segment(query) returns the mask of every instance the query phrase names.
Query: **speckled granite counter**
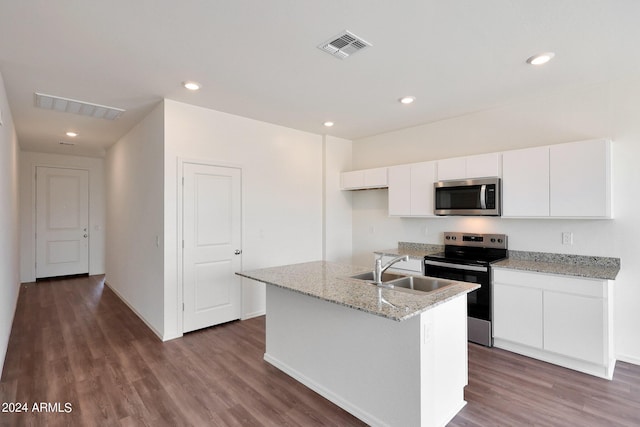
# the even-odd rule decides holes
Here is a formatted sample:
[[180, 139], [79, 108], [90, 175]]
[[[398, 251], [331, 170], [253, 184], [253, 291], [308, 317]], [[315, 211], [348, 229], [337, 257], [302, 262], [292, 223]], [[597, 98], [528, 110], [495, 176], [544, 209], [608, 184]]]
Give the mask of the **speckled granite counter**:
[[[508, 250], [509, 258], [492, 264], [497, 267], [519, 270], [574, 276], [597, 279], [615, 280], [620, 268], [620, 258], [589, 256]], [[398, 242], [398, 248], [375, 251], [374, 253], [393, 256], [406, 255], [414, 259], [421, 259], [426, 255], [443, 251], [445, 246], [440, 245], [405, 242]]]
[[545, 273], [566, 275], [598, 279], [615, 280], [620, 268], [620, 259], [616, 258], [574, 255], [559, 254], [535, 252], [515, 251], [510, 250], [508, 259], [492, 264], [496, 267]]
[[398, 247], [396, 248], [376, 251], [373, 253], [381, 255], [398, 256], [407, 255], [413, 259], [422, 260], [425, 255], [441, 252], [445, 249], [443, 245], [403, 242], [398, 242]]
[[307, 263], [288, 265], [235, 273], [241, 276], [290, 290], [327, 301], [397, 321], [403, 321], [463, 294], [478, 288], [477, 284], [459, 282], [428, 293], [410, 293], [399, 290], [382, 289], [383, 297], [395, 307], [384, 304], [379, 304], [377, 287], [364, 281], [350, 278], [350, 276], [369, 271], [369, 268], [322, 261], [316, 261]]

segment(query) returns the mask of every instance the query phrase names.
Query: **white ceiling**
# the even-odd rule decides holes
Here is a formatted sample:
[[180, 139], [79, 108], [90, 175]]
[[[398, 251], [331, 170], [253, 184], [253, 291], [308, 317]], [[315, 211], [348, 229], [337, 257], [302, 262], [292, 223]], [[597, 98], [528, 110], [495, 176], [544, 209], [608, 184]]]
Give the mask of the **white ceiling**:
[[[393, 0], [349, 0], [317, 1], [285, 0], [112, 0], [107, 2], [91, 0], [0, 0], [0, 67], [22, 150], [100, 156], [163, 99], [167, 98], [302, 130], [354, 139], [502, 105], [516, 99], [569, 86], [588, 85], [640, 73], [640, 0]], [[117, 122], [34, 108], [34, 91], [128, 110]], [[336, 59], [315, 47], [346, 28], [374, 45], [345, 60]], [[544, 67], [533, 67], [524, 62], [531, 54], [553, 50], [557, 57]], [[58, 145], [70, 128], [79, 133], [74, 147]], [[202, 90], [193, 94], [180, 86], [183, 80], [202, 82]], [[408, 107], [396, 102], [403, 95], [414, 95], [418, 100]], [[328, 119], [337, 123], [331, 130], [321, 126]]]

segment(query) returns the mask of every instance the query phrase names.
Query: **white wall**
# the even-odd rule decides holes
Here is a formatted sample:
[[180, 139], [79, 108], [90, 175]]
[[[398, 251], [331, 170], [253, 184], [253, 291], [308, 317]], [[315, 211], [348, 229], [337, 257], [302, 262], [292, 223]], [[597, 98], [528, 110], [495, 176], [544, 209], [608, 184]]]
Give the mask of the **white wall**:
[[30, 152], [22, 152], [20, 158], [20, 201], [21, 235], [20, 255], [21, 277], [22, 282], [35, 282], [35, 228], [35, 170], [36, 166], [64, 167], [89, 170], [89, 177], [89, 274], [104, 274], [105, 270], [104, 258], [105, 254], [105, 203], [104, 180], [104, 160], [99, 158], [82, 157]]
[[[177, 183], [179, 178], [178, 165], [179, 160], [198, 160], [242, 167], [243, 226], [242, 269], [250, 269], [322, 259], [323, 173], [323, 142], [321, 136], [165, 99], [165, 260], [165, 337], [179, 336], [182, 330], [178, 307], [182, 299], [181, 286], [178, 275], [179, 253], [177, 235], [178, 225], [177, 211], [179, 207]], [[264, 287], [247, 279], [243, 284], [243, 316], [248, 317], [264, 313], [265, 301]]]
[[17, 138], [10, 109], [8, 103], [3, 79], [0, 73], [0, 115], [2, 123], [0, 127], [0, 204], [2, 208], [0, 212], [0, 257], [0, 373], [2, 372], [17, 302], [19, 290], [19, 236], [18, 232], [20, 224], [18, 213], [18, 178], [19, 151]]
[[[613, 140], [613, 174], [614, 220], [530, 220], [475, 218], [400, 219], [387, 217], [387, 190], [357, 192], [353, 194], [353, 229], [354, 263], [371, 263], [371, 251], [396, 246], [398, 241], [409, 241], [442, 244], [442, 231], [498, 232], [508, 234], [510, 249], [621, 257], [622, 268], [614, 285], [616, 302], [615, 322], [617, 354], [620, 359], [640, 364], [640, 335], [636, 332], [640, 321], [640, 312], [637, 308], [640, 297], [640, 244], [640, 230], [638, 226], [640, 170], [637, 166], [640, 150], [640, 77], [621, 81], [543, 94], [503, 107], [354, 141], [353, 146], [354, 169], [382, 166], [596, 138], [610, 136]], [[574, 246], [561, 245], [561, 231], [574, 232]]]
[[164, 291], [163, 287], [164, 273], [163, 237], [164, 231], [164, 162], [163, 105], [161, 104], [107, 151], [105, 166], [107, 208], [106, 213], [106, 282], [147, 324], [161, 338], [165, 337], [164, 314]]
[[352, 141], [329, 136], [324, 136], [324, 203], [323, 226], [324, 231], [323, 254], [323, 260], [338, 262], [350, 262], [352, 254], [352, 193], [347, 191], [340, 191], [340, 172], [350, 169], [352, 164]]

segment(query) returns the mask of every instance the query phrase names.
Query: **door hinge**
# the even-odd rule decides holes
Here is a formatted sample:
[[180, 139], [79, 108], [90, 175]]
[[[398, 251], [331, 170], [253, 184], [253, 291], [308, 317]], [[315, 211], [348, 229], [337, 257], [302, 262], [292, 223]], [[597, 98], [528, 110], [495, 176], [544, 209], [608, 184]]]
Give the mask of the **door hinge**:
[[184, 181], [185, 183], [184, 177], [182, 177], [182, 184], [184, 187]]
[[184, 303], [182, 303], [182, 310], [184, 313], [185, 308]]
[[185, 245], [184, 247], [184, 240], [182, 240], [182, 247], [184, 250]]

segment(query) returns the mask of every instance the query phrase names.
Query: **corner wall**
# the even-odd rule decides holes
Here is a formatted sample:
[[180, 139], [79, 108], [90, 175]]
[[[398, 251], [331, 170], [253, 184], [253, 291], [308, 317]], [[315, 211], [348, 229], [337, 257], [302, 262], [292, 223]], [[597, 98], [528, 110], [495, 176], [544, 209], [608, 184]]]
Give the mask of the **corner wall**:
[[162, 339], [166, 338], [163, 312], [164, 302], [164, 261], [163, 257], [164, 243], [164, 151], [164, 107], [162, 103], [134, 128], [107, 151], [105, 166], [107, 207], [106, 212], [106, 282], [145, 322]]
[[[181, 280], [179, 276], [178, 219], [178, 181], [181, 176], [177, 166], [179, 161], [197, 160], [242, 167], [242, 191], [243, 241], [242, 266], [245, 270], [321, 259], [323, 236], [322, 220], [323, 210], [323, 151], [322, 136], [169, 100], [165, 100], [165, 259], [165, 314], [166, 336], [173, 337], [182, 335], [180, 304], [182, 300]], [[250, 280], [243, 280], [242, 316], [245, 318], [263, 314], [265, 310], [265, 286]]]
[[[442, 231], [504, 233], [509, 235], [509, 249], [617, 257], [621, 258], [622, 268], [614, 285], [616, 303], [615, 314], [616, 353], [619, 359], [640, 364], [640, 336], [637, 332], [640, 316], [637, 304], [640, 299], [640, 263], [640, 231], [637, 220], [640, 204], [637, 194], [640, 175], [637, 160], [640, 156], [640, 77], [544, 94], [515, 102], [507, 106], [354, 141], [353, 149], [354, 169], [391, 165], [605, 137], [612, 137], [614, 220], [533, 220], [471, 217], [467, 218], [388, 218], [386, 190], [353, 192], [353, 207], [354, 263], [372, 262], [372, 251], [397, 246], [397, 241], [407, 241], [442, 244]], [[562, 245], [561, 235], [563, 231], [574, 232], [574, 246]]]
[[323, 240], [323, 259], [327, 261], [350, 263], [352, 255], [352, 191], [340, 191], [340, 173], [351, 169], [352, 159], [352, 141], [325, 135], [323, 144], [324, 148], [324, 173]]
[[18, 183], [19, 147], [10, 109], [8, 103], [3, 79], [0, 73], [0, 112], [3, 123], [0, 127], [0, 204], [2, 208], [0, 212], [0, 257], [0, 373], [2, 372], [10, 335], [19, 292], [19, 234], [20, 224], [18, 212]]

